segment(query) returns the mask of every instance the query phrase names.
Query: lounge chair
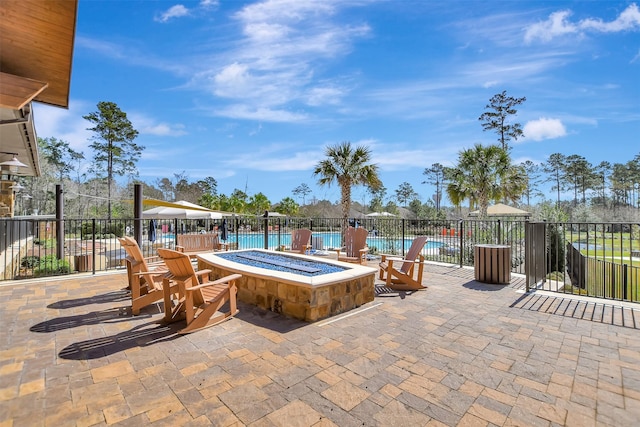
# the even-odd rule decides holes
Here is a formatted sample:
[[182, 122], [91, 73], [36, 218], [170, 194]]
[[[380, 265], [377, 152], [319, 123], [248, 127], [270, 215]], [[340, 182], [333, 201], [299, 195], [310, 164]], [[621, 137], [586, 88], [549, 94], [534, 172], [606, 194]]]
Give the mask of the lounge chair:
[[291, 244], [291, 249], [287, 251], [304, 254], [311, 250], [311, 246], [310, 242], [312, 233], [310, 229], [298, 229], [292, 231]]
[[[152, 259], [158, 259], [158, 257], [145, 258], [137, 242], [131, 237], [126, 236], [118, 240], [129, 256], [126, 257], [128, 279], [132, 302], [132, 315], [139, 315], [140, 309], [161, 300], [167, 301], [165, 297], [163, 280], [168, 272], [168, 270], [164, 264], [160, 262], [151, 262]], [[166, 285], [170, 287], [169, 294], [178, 292], [178, 286], [167, 281]]]
[[368, 234], [367, 230], [361, 227], [356, 228], [349, 226], [345, 233], [345, 238], [344, 247], [340, 249], [337, 249], [337, 255], [338, 261], [342, 261], [354, 263], [365, 264], [367, 260], [366, 258], [368, 251], [366, 240]]
[[[183, 253], [167, 249], [159, 248], [158, 253], [165, 262], [170, 272], [169, 278], [178, 284], [180, 291], [181, 299], [178, 304], [179, 310], [173, 314], [175, 319], [183, 310], [186, 316], [186, 327], [178, 332], [182, 334], [193, 332], [219, 323], [233, 316], [238, 312], [236, 304], [237, 289], [234, 281], [243, 276], [239, 274], [233, 274], [214, 281], [209, 282], [209, 276], [210, 270], [204, 269], [196, 272], [188, 255]], [[218, 312], [228, 301], [230, 310], [224, 312]]]
[[[395, 258], [382, 255], [380, 264], [379, 277], [381, 280], [385, 280], [386, 287], [396, 290], [418, 290], [427, 288], [421, 284], [424, 264], [424, 257], [421, 252], [427, 240], [427, 236], [419, 236], [414, 239], [404, 258]], [[417, 269], [417, 277], [413, 276]]]

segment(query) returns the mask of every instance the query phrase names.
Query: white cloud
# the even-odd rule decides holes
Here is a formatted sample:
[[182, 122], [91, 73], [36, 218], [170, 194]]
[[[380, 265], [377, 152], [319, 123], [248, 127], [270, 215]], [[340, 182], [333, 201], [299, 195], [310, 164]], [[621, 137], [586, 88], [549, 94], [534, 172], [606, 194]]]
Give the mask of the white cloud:
[[317, 87], [309, 89], [307, 96], [307, 104], [312, 106], [329, 105], [335, 105], [339, 104], [343, 93], [343, 89], [332, 87]]
[[199, 8], [201, 12], [213, 9], [217, 9], [219, 5], [219, 0], [201, 0], [197, 8], [190, 9], [181, 4], [174, 5], [167, 10], [153, 19], [157, 22], [165, 23], [173, 19], [180, 18], [186, 16], [192, 15], [192, 11], [198, 11]]
[[540, 119], [527, 122], [523, 128], [523, 132], [526, 139], [537, 141], [548, 139], [553, 139], [561, 137], [567, 134], [565, 127], [560, 119], [541, 118]]
[[177, 18], [183, 17], [189, 15], [189, 9], [183, 5], [179, 4], [171, 7], [166, 11], [159, 16], [154, 19], [158, 22], [165, 23], [172, 19]]
[[152, 118], [140, 113], [132, 113], [127, 115], [135, 129], [142, 135], [169, 136], [182, 136], [188, 134], [183, 124], [170, 124], [162, 122], [158, 122]]
[[590, 29], [601, 32], [615, 32], [635, 30], [640, 29], [640, 11], [635, 3], [628, 6], [614, 21], [608, 22], [604, 22], [600, 19], [586, 19], [580, 22], [580, 27], [586, 29]]
[[593, 18], [589, 18], [573, 23], [568, 18], [573, 14], [569, 10], [553, 12], [546, 21], [538, 22], [527, 27], [525, 31], [524, 41], [528, 43], [538, 39], [546, 43], [554, 38], [568, 34], [576, 34], [580, 35], [586, 32], [601, 32], [605, 33], [627, 31], [635, 31], [640, 30], [640, 11], [635, 3], [630, 5], [614, 20], [609, 22], [605, 22], [600, 19]]
[[264, 0], [244, 7], [233, 16], [240, 26], [242, 35], [224, 56], [214, 58], [209, 69], [198, 73], [191, 82], [192, 87], [206, 87], [216, 96], [243, 101], [244, 105], [236, 105], [220, 111], [228, 117], [251, 119], [255, 117], [259, 119], [266, 115], [268, 120], [284, 120], [288, 118], [297, 121], [307, 116], [299, 114], [285, 113], [282, 106], [292, 102], [302, 102], [312, 106], [335, 105], [346, 90], [335, 83], [323, 86], [312, 86], [313, 80], [321, 76], [320, 67], [338, 57], [346, 56], [350, 51], [353, 41], [368, 34], [371, 29], [365, 24], [338, 23], [335, 15], [342, 2], [331, 0], [312, 2], [293, 0]]
[[288, 144], [270, 144], [265, 146], [262, 146], [251, 152], [236, 151], [231, 158], [227, 160], [222, 160], [225, 165], [231, 169], [235, 169], [239, 168], [263, 171], [299, 171], [312, 169], [322, 155], [321, 150], [296, 151], [295, 146]]
[[530, 42], [537, 38], [543, 41], [548, 41], [557, 36], [574, 33], [578, 30], [576, 26], [570, 23], [565, 19], [571, 15], [571, 11], [559, 11], [551, 14], [548, 20], [530, 25], [525, 32], [525, 41]]
[[485, 88], [491, 88], [496, 86], [500, 83], [498, 81], [494, 80], [490, 81], [488, 81], [482, 84], [482, 87]]
[[280, 109], [274, 109], [263, 107], [257, 107], [257, 108], [246, 105], [238, 104], [214, 111], [214, 115], [230, 118], [255, 120], [269, 122], [297, 122], [306, 120], [309, 117], [305, 114], [295, 113]]
[[217, 0], [201, 0], [200, 5], [201, 7], [206, 8], [215, 8], [219, 6], [219, 1]]
[[87, 148], [93, 133], [86, 128], [91, 127], [91, 123], [81, 117], [92, 111], [90, 106], [86, 102], [70, 101], [69, 109], [60, 108], [38, 103], [33, 103], [34, 113], [34, 122], [36, 126], [36, 133], [39, 138], [48, 138], [53, 137], [68, 142], [71, 148], [82, 153], [84, 151], [87, 156]]

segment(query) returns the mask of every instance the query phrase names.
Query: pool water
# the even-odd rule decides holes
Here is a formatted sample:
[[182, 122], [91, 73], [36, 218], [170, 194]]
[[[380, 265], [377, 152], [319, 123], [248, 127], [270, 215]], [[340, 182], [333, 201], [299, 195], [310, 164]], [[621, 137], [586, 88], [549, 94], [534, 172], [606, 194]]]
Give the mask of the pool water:
[[[367, 244], [370, 248], [374, 248], [380, 253], [396, 253], [398, 254], [403, 252], [403, 239], [380, 237], [382, 236], [369, 236], [367, 239]], [[225, 243], [238, 243], [237, 249], [245, 249], [264, 248], [264, 234], [261, 232], [253, 233], [241, 233], [236, 235], [235, 233], [229, 233], [229, 238]], [[312, 239], [317, 238], [321, 238], [322, 242], [322, 248], [316, 249], [324, 249], [339, 248], [341, 245], [341, 236], [339, 232], [312, 232]], [[270, 232], [268, 240], [268, 249], [275, 250], [281, 246], [291, 246], [291, 233], [282, 233], [279, 235], [275, 232]], [[157, 242], [172, 243], [175, 241], [175, 234], [169, 233], [157, 233]], [[437, 249], [446, 245], [445, 243], [437, 241], [427, 241], [423, 251], [428, 251], [432, 249]], [[408, 250], [414, 238], [404, 238], [404, 253]]]
[[[402, 253], [403, 239], [399, 239], [369, 236], [367, 239], [367, 245], [371, 248], [375, 247], [378, 252], [389, 253]], [[228, 243], [238, 243], [238, 249], [264, 248], [264, 233], [238, 234], [230, 233]], [[337, 248], [341, 247], [341, 236], [339, 232], [312, 232], [312, 240], [317, 237], [322, 239], [322, 249]], [[291, 235], [288, 233], [283, 233], [279, 235], [276, 233], [270, 233], [268, 239], [268, 248], [274, 250], [281, 246], [291, 246]], [[425, 250], [436, 249], [445, 245], [445, 243], [436, 241], [428, 241], [424, 248]], [[404, 251], [408, 250], [414, 238], [404, 238]]]

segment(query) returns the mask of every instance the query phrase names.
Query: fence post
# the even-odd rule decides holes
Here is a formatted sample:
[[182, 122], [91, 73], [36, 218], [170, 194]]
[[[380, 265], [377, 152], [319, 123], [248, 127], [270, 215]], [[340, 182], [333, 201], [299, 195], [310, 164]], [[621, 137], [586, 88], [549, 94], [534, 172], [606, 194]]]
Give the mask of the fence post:
[[64, 259], [64, 214], [63, 189], [61, 184], [57, 184], [55, 188], [56, 190], [56, 257], [60, 260]]
[[460, 218], [458, 222], [459, 243], [460, 261], [460, 267], [462, 267], [463, 261], [464, 241], [464, 223], [462, 218]]
[[178, 226], [178, 219], [176, 218], [174, 218], [174, 249], [177, 244]]
[[134, 238], [142, 248], [142, 213], [143, 209], [142, 192], [142, 188], [141, 184], [134, 184]]
[[406, 255], [405, 254], [405, 231], [406, 223], [404, 218], [401, 219], [402, 229], [402, 245], [401, 243], [402, 251], [402, 256]]
[[627, 299], [628, 301], [628, 265], [623, 263], [622, 268], [623, 266], [622, 275], [622, 280], [623, 292], [622, 299], [626, 301]]
[[235, 232], [236, 238], [237, 249], [243, 249], [240, 247], [239, 232], [239, 218], [236, 216], [234, 216], [233, 219], [233, 227]]
[[264, 218], [264, 249], [267, 249], [268, 251], [268, 239], [269, 235], [268, 230], [268, 211], [265, 211]]
[[96, 220], [94, 217], [92, 220], [92, 274], [96, 275]]

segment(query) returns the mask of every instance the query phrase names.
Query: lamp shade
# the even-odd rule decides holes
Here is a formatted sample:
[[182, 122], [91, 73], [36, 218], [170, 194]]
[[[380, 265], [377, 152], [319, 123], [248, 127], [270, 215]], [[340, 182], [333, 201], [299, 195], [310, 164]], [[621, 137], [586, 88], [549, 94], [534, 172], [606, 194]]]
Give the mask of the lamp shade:
[[18, 160], [16, 155], [14, 154], [11, 160], [0, 162], [0, 167], [7, 169], [9, 169], [9, 171], [13, 173], [17, 173], [19, 168], [22, 167], [26, 167], [28, 166]]

